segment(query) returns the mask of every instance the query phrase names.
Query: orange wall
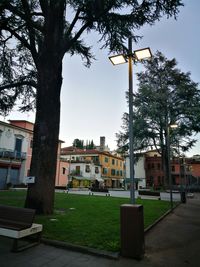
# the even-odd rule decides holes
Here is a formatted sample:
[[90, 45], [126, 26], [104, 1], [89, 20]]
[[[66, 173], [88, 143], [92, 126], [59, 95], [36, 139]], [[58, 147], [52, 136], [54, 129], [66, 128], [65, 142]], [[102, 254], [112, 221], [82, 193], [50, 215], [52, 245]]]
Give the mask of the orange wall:
[[189, 164], [190, 167], [191, 165], [191, 171], [193, 176], [200, 177], [200, 163], [195, 163], [197, 164], [193, 163], [195, 164]]
[[[61, 142], [59, 142], [58, 147], [57, 160], [56, 177], [55, 182], [55, 186], [66, 186], [68, 182], [69, 167], [69, 163], [66, 161], [60, 160], [61, 144]], [[65, 173], [63, 173], [63, 169], [65, 169]]]
[[[57, 160], [57, 165], [56, 178], [55, 185], [58, 186], [66, 186], [68, 183], [69, 165], [69, 163], [65, 161]], [[65, 173], [63, 173], [63, 169], [65, 169]]]

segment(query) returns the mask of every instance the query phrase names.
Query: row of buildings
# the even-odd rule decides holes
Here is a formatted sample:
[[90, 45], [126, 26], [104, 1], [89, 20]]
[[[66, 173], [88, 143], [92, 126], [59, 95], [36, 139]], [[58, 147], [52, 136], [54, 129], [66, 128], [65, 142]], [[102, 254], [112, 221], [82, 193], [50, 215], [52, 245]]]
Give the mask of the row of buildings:
[[[130, 183], [129, 166], [129, 157], [124, 158], [115, 152], [111, 152], [105, 142], [105, 137], [100, 137], [100, 145], [94, 149], [87, 150], [74, 147], [62, 147], [64, 142], [60, 140], [58, 149], [57, 162], [57, 170], [55, 180], [55, 187], [66, 187], [67, 185], [71, 187], [106, 187], [113, 188], [128, 187]], [[23, 185], [27, 183], [27, 178], [29, 174], [32, 151], [33, 129], [33, 123], [27, 121], [17, 120], [10, 120], [9, 123], [0, 121], [0, 190], [10, 186]], [[137, 160], [135, 164], [135, 177], [136, 187], [162, 187], [164, 182], [164, 176], [161, 159], [160, 155], [155, 151], [150, 151], [137, 155]], [[172, 180], [174, 185], [180, 185], [184, 183], [200, 184], [200, 156], [197, 155], [191, 158], [179, 159], [176, 158], [171, 161], [171, 166]]]

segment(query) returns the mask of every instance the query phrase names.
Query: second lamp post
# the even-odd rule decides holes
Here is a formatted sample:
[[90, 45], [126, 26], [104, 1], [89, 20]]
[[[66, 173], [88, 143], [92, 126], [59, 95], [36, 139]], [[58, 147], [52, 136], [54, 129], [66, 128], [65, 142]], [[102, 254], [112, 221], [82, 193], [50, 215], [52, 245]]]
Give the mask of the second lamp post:
[[128, 71], [129, 91], [129, 150], [130, 170], [130, 194], [131, 204], [135, 204], [135, 191], [134, 187], [135, 179], [134, 174], [135, 176], [134, 167], [134, 149], [133, 142], [134, 138], [133, 125], [133, 62], [138, 61], [140, 61], [152, 57], [151, 53], [150, 48], [146, 48], [133, 51], [132, 50], [132, 37], [129, 37], [128, 42], [128, 54], [122, 54], [109, 57], [109, 58], [113, 65], [123, 64], [124, 63], [128, 62]]

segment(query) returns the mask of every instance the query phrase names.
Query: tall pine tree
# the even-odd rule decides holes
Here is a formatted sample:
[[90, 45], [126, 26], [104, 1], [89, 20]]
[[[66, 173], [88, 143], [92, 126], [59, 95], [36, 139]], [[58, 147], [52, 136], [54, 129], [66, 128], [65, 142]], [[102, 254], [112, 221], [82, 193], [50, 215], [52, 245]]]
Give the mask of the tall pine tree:
[[[162, 156], [163, 167], [165, 174], [165, 182], [168, 183], [168, 171], [167, 138], [167, 132], [169, 131], [171, 145], [179, 146], [180, 149], [184, 152], [191, 148], [197, 141], [194, 136], [194, 134], [200, 132], [200, 90], [197, 83], [196, 83], [191, 80], [190, 73], [184, 73], [177, 68], [177, 63], [175, 59], [169, 60], [161, 53], [157, 52], [153, 59], [144, 63], [145, 70], [137, 74], [138, 82], [138, 92], [135, 94], [133, 103], [134, 115], [134, 146], [136, 150], [156, 149]], [[123, 131], [117, 134], [118, 142], [118, 147], [123, 147], [127, 149], [128, 145], [128, 114], [124, 114], [123, 121]], [[171, 124], [177, 124], [178, 128], [174, 129], [169, 128]]]
[[93, 57], [90, 46], [86, 45], [82, 36], [84, 32], [88, 33], [92, 31], [98, 32], [103, 48], [108, 48], [110, 52], [121, 52], [124, 48], [123, 42], [132, 35], [134, 42], [138, 39], [134, 32], [145, 24], [152, 25], [164, 15], [176, 17], [179, 8], [182, 4], [182, 0], [145, 0], [141, 1], [115, 0], [36, 0], [0, 0], [0, 60], [1, 64], [0, 73], [0, 102], [1, 112], [6, 112], [11, 110], [16, 100], [22, 100], [21, 110], [28, 110], [35, 102], [36, 110], [36, 116], [34, 128], [33, 148], [30, 175], [36, 177], [35, 184], [29, 185], [26, 200], [25, 206], [36, 209], [38, 213], [49, 214], [53, 212], [56, 165], [60, 117], [60, 97], [62, 82], [62, 61], [66, 52], [72, 55], [78, 54], [82, 57], [86, 65], [90, 66]]

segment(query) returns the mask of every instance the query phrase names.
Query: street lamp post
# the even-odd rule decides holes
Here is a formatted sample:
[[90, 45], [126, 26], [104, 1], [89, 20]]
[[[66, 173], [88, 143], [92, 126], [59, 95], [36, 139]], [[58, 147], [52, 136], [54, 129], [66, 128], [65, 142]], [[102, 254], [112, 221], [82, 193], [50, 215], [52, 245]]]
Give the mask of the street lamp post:
[[172, 185], [172, 179], [171, 170], [170, 153], [170, 128], [174, 129], [178, 127], [178, 125], [176, 124], [168, 124], [167, 127], [167, 139], [166, 137], [167, 145], [167, 153], [168, 167], [167, 165], [168, 171], [169, 184], [170, 192], [170, 205], [172, 211], [173, 208], [173, 202]]
[[170, 138], [169, 133], [170, 127], [168, 124], [167, 129], [167, 140], [166, 138], [167, 142], [167, 154], [168, 166], [167, 164], [168, 172], [169, 185], [170, 193], [170, 205], [172, 211], [173, 208], [173, 202], [172, 187], [172, 182], [171, 171], [170, 156]]
[[134, 161], [134, 157], [133, 138], [133, 94], [133, 74], [132, 51], [132, 38], [129, 38], [128, 41], [128, 54], [129, 52], [128, 59], [128, 67], [129, 91], [129, 151], [130, 171], [130, 194], [131, 204], [135, 204], [135, 197], [134, 182], [135, 178]]
[[135, 179], [134, 174], [134, 152], [133, 141], [134, 137], [133, 126], [133, 61], [140, 61], [151, 57], [152, 55], [150, 49], [151, 48], [148, 48], [132, 51], [132, 37], [129, 37], [128, 42], [128, 54], [126, 55], [123, 54], [109, 57], [110, 61], [115, 65], [126, 63], [128, 59], [128, 70], [129, 90], [129, 150], [130, 170], [130, 194], [131, 204], [135, 204], [135, 194], [134, 183]]

